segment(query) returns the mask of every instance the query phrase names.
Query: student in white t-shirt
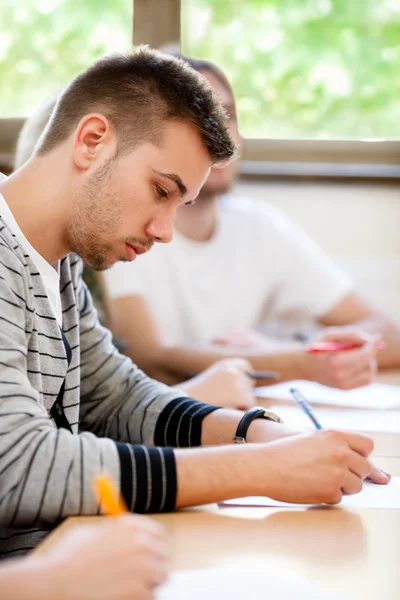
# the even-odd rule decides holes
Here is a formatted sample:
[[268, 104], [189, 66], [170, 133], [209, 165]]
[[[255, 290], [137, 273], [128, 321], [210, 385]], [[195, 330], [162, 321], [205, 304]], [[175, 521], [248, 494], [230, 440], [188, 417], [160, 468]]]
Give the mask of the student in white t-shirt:
[[[133, 264], [118, 264], [105, 274], [105, 282], [112, 301], [112, 321], [115, 334], [127, 340], [129, 354], [150, 374], [169, 383], [181, 380], [189, 373], [198, 373], [222, 357], [245, 356], [256, 369], [270, 369], [280, 372], [282, 379], [303, 378], [342, 388], [351, 388], [370, 383], [375, 369], [375, 344], [370, 340], [382, 336], [386, 347], [376, 355], [380, 367], [400, 365], [400, 332], [359, 296], [351, 281], [308, 236], [277, 209], [266, 203], [236, 197], [228, 194], [236, 175], [237, 164], [232, 163], [223, 169], [213, 169], [194, 207], [180, 207], [177, 216], [174, 240], [166, 246], [159, 245]], [[357, 350], [317, 355], [304, 352], [304, 345], [273, 344], [260, 331], [266, 320], [296, 316], [299, 321], [311, 320], [320, 326], [339, 328], [326, 332], [324, 339], [356, 342]], [[234, 99], [230, 85], [221, 71], [209, 62], [188, 59], [191, 65], [206, 77], [219, 95], [230, 117], [231, 132], [239, 142]]]

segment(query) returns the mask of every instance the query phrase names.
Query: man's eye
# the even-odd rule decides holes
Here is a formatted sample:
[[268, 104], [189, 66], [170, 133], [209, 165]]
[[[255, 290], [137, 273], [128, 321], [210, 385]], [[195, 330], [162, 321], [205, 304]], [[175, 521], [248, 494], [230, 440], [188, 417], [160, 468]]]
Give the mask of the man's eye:
[[156, 191], [159, 198], [168, 198], [168, 191], [167, 191], [160, 186], [158, 185], [156, 185]]
[[192, 201], [185, 202], [184, 205], [187, 206], [194, 206], [192, 205], [196, 204], [196, 200], [192, 200]]

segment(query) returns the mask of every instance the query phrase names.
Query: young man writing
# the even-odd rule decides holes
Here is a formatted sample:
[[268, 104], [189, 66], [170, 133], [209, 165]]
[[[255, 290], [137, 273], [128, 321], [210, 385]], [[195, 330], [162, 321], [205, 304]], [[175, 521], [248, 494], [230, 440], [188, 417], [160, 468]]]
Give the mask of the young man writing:
[[[143, 48], [131, 55], [106, 57], [72, 81], [62, 95], [31, 160], [0, 185], [0, 268], [2, 309], [0, 319], [0, 513], [2, 554], [24, 553], [41, 539], [49, 526], [72, 514], [96, 514], [98, 507], [91, 488], [93, 478], [105, 469], [115, 478], [130, 510], [141, 512], [155, 512], [242, 495], [266, 495], [296, 502], [339, 502], [343, 493], [358, 493], [366, 476], [383, 479], [368, 461], [373, 442], [363, 435], [331, 432], [294, 436], [272, 415], [255, 419], [249, 414], [238, 433], [237, 429], [244, 413], [199, 403], [147, 377], [127, 358], [120, 355], [112, 345], [110, 333], [100, 326], [89, 294], [81, 278], [81, 258], [95, 269], [104, 270], [119, 260], [132, 261], [158, 243], [170, 242], [177, 207], [196, 199], [212, 165], [229, 160], [236, 150], [225, 126], [225, 116], [207, 83], [183, 62]], [[231, 444], [236, 432], [255, 444]], [[179, 449], [198, 445], [213, 446], [206, 449]]]

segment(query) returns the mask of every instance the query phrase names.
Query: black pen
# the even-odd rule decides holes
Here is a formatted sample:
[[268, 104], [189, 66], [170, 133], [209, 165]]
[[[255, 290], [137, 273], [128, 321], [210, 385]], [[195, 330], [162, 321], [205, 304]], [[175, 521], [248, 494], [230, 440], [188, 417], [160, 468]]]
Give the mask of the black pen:
[[246, 373], [251, 379], [258, 380], [278, 380], [280, 376], [279, 377], [279, 373], [274, 372], [262, 371], [255, 371], [253, 372], [246, 372]]

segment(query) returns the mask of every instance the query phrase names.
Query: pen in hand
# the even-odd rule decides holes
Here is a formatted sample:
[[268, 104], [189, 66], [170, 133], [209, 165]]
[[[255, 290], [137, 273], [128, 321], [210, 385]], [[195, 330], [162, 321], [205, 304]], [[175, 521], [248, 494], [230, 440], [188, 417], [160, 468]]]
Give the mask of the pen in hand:
[[246, 373], [251, 379], [256, 380], [278, 380], [280, 376], [279, 377], [279, 373], [266, 371], [255, 371], [251, 372], [246, 372]]
[[322, 426], [318, 420], [313, 413], [312, 408], [308, 402], [300, 392], [300, 391], [295, 388], [290, 388], [290, 392], [292, 396], [296, 403], [311, 420], [315, 426], [317, 430], [321, 430]]
[[[315, 426], [317, 430], [321, 430], [322, 426], [318, 420], [313, 413], [312, 408], [308, 402], [300, 392], [300, 391], [295, 388], [290, 388], [290, 392], [297, 405], [302, 409], [304, 413], [308, 416]], [[364, 481], [364, 483], [369, 484], [376, 484], [368, 476]], [[387, 475], [384, 472], [379, 469], [383, 475]]]

